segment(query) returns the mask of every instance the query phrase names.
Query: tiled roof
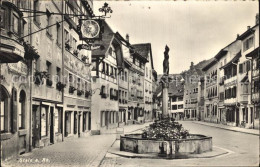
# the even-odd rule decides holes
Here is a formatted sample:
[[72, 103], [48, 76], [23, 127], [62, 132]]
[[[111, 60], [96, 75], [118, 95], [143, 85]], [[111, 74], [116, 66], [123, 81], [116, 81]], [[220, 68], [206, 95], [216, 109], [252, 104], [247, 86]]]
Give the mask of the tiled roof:
[[131, 45], [134, 47], [135, 52], [136, 52], [142, 56], [144, 58], [148, 60], [148, 53], [150, 52], [151, 48], [151, 44], [149, 43], [145, 43], [141, 44], [135, 44]]

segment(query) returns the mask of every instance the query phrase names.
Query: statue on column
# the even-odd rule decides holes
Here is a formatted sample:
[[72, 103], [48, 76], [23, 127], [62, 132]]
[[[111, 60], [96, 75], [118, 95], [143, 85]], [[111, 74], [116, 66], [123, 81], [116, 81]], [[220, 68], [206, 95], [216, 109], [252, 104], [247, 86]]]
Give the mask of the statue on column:
[[169, 47], [166, 45], [164, 53], [163, 69], [163, 71], [164, 75], [168, 76], [169, 74], [169, 53], [168, 55], [169, 51]]
[[169, 53], [168, 55], [169, 51], [169, 47], [166, 45], [164, 53], [163, 69], [163, 75], [161, 79], [162, 86], [164, 87], [168, 87], [169, 79], [168, 81], [169, 77], [168, 79], [169, 71]]

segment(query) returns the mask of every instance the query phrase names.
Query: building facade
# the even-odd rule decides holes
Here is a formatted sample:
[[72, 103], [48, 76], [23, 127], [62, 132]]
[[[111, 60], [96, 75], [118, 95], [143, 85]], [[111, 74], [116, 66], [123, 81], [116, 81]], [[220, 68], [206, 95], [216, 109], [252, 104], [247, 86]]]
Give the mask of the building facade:
[[118, 92], [119, 87], [118, 75], [123, 75], [124, 70], [123, 65], [123, 57], [121, 43], [119, 38], [117, 34], [112, 31], [112, 30], [106, 22], [104, 22], [104, 30], [103, 39], [94, 43], [98, 44], [102, 44], [105, 48], [102, 50], [94, 50], [92, 53], [92, 62], [94, 66], [92, 70], [92, 74], [93, 82], [92, 89], [95, 93], [92, 94], [92, 100], [91, 107], [92, 111], [91, 129], [93, 133], [101, 133], [109, 129], [114, 128], [118, 126], [119, 118]]
[[[199, 113], [199, 108], [198, 99], [200, 98], [199, 96], [201, 93], [199, 87], [201, 85], [200, 81], [202, 76], [203, 76], [202, 67], [202, 65], [198, 64], [195, 67], [192, 61], [188, 72], [185, 75], [184, 95], [184, 118], [186, 119], [197, 120], [200, 114]], [[207, 62], [208, 61], [203, 61], [203, 65], [206, 64]]]
[[[258, 70], [256, 64], [257, 58], [252, 55], [256, 54], [259, 46], [259, 23], [257, 19], [256, 24], [256, 25], [252, 28], [248, 26], [248, 30], [241, 34], [238, 39], [241, 40], [242, 44], [241, 49], [241, 57], [239, 58], [238, 69], [238, 92], [239, 92], [238, 96], [239, 110], [240, 126], [247, 128], [259, 128], [259, 122], [257, 118], [259, 114], [259, 107], [255, 106], [255, 102], [257, 98], [255, 98], [258, 91], [254, 90], [256, 88], [258, 88], [257, 83], [259, 83], [257, 80], [259, 76], [258, 76], [256, 71]], [[250, 52], [252, 56], [252, 58], [249, 58]], [[254, 65], [251, 64], [253, 61]], [[252, 91], [253, 88], [254, 91]], [[254, 98], [251, 97], [254, 96]], [[253, 101], [251, 100], [254, 99]]]
[[134, 44], [133, 46], [136, 52], [137, 52], [143, 57], [147, 59], [147, 61], [145, 64], [144, 75], [144, 79], [143, 84], [144, 88], [144, 121], [151, 121], [152, 119], [153, 103], [152, 105], [153, 99], [152, 89], [153, 83], [153, 76], [152, 72], [154, 68], [153, 67], [152, 49], [150, 43], [146, 43], [144, 44]]
[[20, 154], [30, 151], [31, 140], [30, 111], [30, 100], [30, 84], [27, 79], [31, 72], [30, 67], [31, 58], [27, 56], [28, 54], [25, 48], [24, 41], [30, 42], [30, 37], [22, 38], [30, 32], [28, 27], [30, 23], [28, 19], [23, 19], [23, 17], [28, 16], [28, 14], [24, 14], [18, 9], [21, 7], [28, 7], [30, 6], [28, 1], [21, 2], [15, 1], [2, 1], [1, 9], [0, 38], [0, 98], [1, 102], [0, 113], [1, 121], [0, 127], [1, 133], [0, 137], [1, 143], [1, 160], [6, 160]]

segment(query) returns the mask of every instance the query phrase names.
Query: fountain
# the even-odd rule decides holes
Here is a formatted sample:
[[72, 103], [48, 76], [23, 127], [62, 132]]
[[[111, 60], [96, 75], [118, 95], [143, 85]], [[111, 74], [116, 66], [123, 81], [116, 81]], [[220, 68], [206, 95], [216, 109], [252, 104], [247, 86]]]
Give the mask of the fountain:
[[171, 159], [178, 158], [188, 158], [190, 154], [200, 154], [208, 151], [212, 151], [212, 137], [208, 137], [203, 135], [197, 134], [189, 134], [189, 132], [182, 127], [182, 125], [177, 122], [173, 119], [169, 117], [168, 106], [168, 99], [169, 77], [169, 47], [166, 45], [164, 53], [163, 70], [163, 75], [161, 79], [160, 83], [162, 87], [162, 94], [163, 98], [162, 103], [162, 116], [161, 120], [155, 122], [148, 127], [143, 130], [143, 133], [137, 134], [127, 134], [120, 137], [120, 151], [125, 151], [134, 153], [139, 154], [156, 154], [160, 157], [171, 158]]

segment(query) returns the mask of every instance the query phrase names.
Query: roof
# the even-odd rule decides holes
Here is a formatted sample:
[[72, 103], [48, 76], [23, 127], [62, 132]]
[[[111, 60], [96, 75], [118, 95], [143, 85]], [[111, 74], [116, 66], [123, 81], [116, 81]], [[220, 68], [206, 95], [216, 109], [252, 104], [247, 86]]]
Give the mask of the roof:
[[[172, 74], [168, 77], [171, 78], [169, 82], [168, 95], [172, 97], [173, 96], [177, 97], [178, 96], [183, 96], [184, 94], [184, 82], [181, 80], [183, 79], [181, 75], [179, 74]], [[155, 96], [156, 95], [160, 97], [162, 96], [161, 91], [162, 93], [162, 87], [160, 83], [155, 92]]]
[[260, 24], [256, 24], [256, 25], [250, 28], [242, 34], [236, 39], [241, 40], [243, 40], [247, 37], [255, 32], [254, 28]]
[[250, 52], [251, 53], [246, 54], [246, 57], [253, 57], [259, 55], [259, 47], [257, 47], [257, 48]]
[[239, 59], [242, 55], [241, 56], [241, 51], [239, 51], [233, 59], [223, 66], [219, 68], [225, 68], [232, 64], [234, 62], [238, 61]]
[[215, 59], [219, 60], [221, 58], [227, 54], [229, 52], [226, 50], [221, 49], [215, 57]]
[[101, 22], [103, 23], [104, 29], [104, 33], [102, 35], [102, 40], [98, 41], [95, 41], [94, 44], [101, 45], [105, 46], [103, 50], [99, 49], [93, 50], [92, 52], [92, 56], [105, 56], [106, 53], [109, 48], [112, 41], [114, 37], [114, 33], [107, 23], [106, 21]]
[[153, 65], [152, 52], [151, 47], [151, 43], [145, 43], [141, 44], [135, 44], [131, 45], [134, 47], [135, 53], [136, 51], [139, 55], [147, 60], [148, 60], [148, 54], [150, 51], [151, 61], [152, 69], [154, 69]]
[[179, 80], [169, 83], [169, 87], [168, 92], [169, 96], [173, 97], [171, 96], [173, 96], [177, 97], [175, 96], [183, 96], [184, 94], [184, 82], [182, 82]]
[[214, 57], [212, 58], [211, 58], [208, 64], [201, 69], [204, 71], [205, 71], [209, 69], [211, 67], [217, 63], [217, 59]]

